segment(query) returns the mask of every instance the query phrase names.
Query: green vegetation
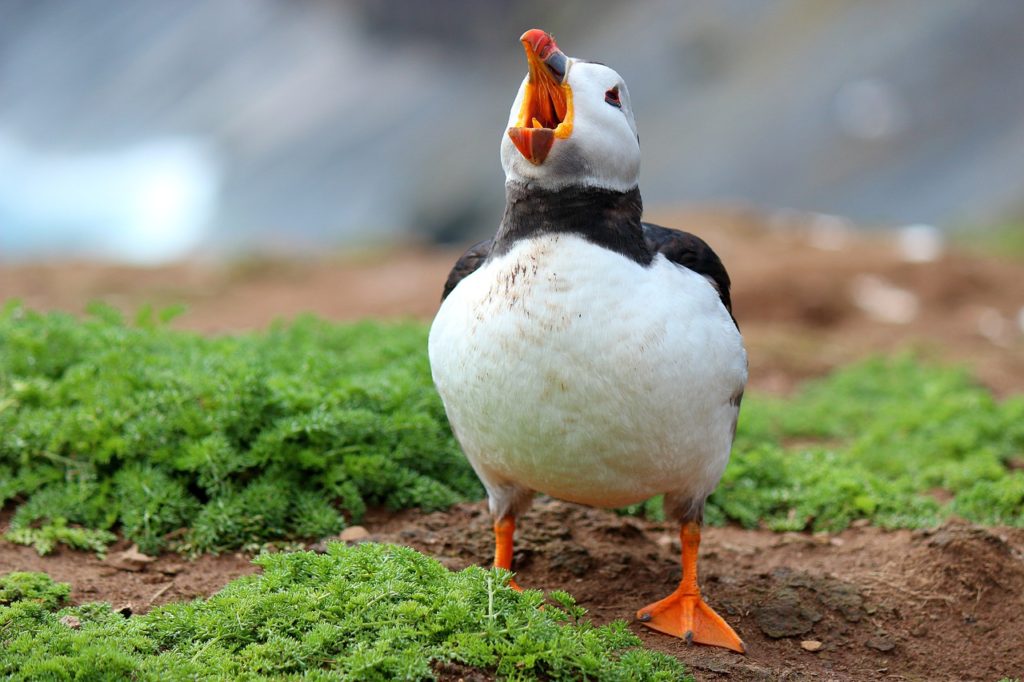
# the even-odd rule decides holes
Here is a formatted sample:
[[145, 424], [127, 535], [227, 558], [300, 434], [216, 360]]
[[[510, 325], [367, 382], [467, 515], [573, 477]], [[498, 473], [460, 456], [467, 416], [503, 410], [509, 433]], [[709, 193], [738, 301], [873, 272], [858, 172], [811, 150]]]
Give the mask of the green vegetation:
[[1024, 224], [1018, 222], [991, 226], [986, 228], [965, 227], [950, 234], [952, 238], [960, 248], [975, 252], [1008, 259], [1024, 260]]
[[[300, 679], [415, 680], [433, 678], [436, 664], [455, 663], [489, 671], [505, 679], [600, 680], [689, 680], [681, 664], [671, 657], [639, 648], [640, 642], [621, 621], [597, 628], [581, 618], [584, 612], [566, 593], [551, 593], [554, 603], [538, 609], [544, 599], [539, 592], [517, 593], [504, 587], [508, 573], [472, 567], [456, 574], [410, 549], [369, 543], [352, 548], [332, 543], [327, 553], [266, 554], [256, 559], [264, 574], [236, 580], [210, 599], [162, 606], [143, 616], [125, 618], [104, 604], [89, 604], [53, 612], [54, 601], [42, 602], [27, 595], [5, 607], [0, 598], [0, 678], [16, 680], [49, 679], [220, 680]], [[61, 589], [38, 574], [33, 593], [57, 594]]]
[[[98, 305], [86, 321], [60, 314], [39, 315], [11, 303], [0, 316], [0, 502], [17, 506], [7, 538], [48, 552], [57, 542], [101, 552], [120, 531], [147, 553], [169, 548], [187, 552], [218, 551], [330, 535], [374, 505], [436, 509], [483, 493], [450, 433], [441, 403], [431, 385], [422, 324], [334, 325], [307, 317], [260, 333], [212, 338], [171, 330], [148, 309], [127, 325], [114, 310]], [[998, 402], [959, 370], [924, 366], [909, 358], [870, 361], [851, 366], [787, 398], [750, 395], [744, 403], [733, 459], [707, 509], [707, 521], [794, 530], [838, 530], [860, 517], [885, 526], [919, 528], [954, 514], [982, 523], [1024, 525], [1024, 472], [1010, 465], [1024, 456], [1024, 396]]]
[[[102, 553], [119, 531], [145, 550], [216, 551], [332, 535], [372, 505], [434, 509], [483, 494], [451, 435], [425, 358], [426, 329], [417, 323], [334, 325], [307, 317], [260, 333], [213, 338], [167, 329], [165, 316], [144, 309], [130, 325], [109, 307], [96, 306], [90, 319], [35, 314], [11, 303], [0, 315], [0, 503], [15, 507], [7, 538], [48, 552], [57, 542]], [[102, 603], [65, 608], [70, 588], [39, 574], [13, 573], [0, 579], [0, 677], [18, 679], [428, 679], [451, 663], [511, 679], [681, 679], [685, 671], [673, 658], [643, 650], [622, 622], [595, 628], [566, 593], [552, 593], [544, 610], [540, 593], [505, 590], [506, 572], [471, 568], [456, 574], [410, 549], [370, 544], [352, 548], [334, 544], [327, 553], [262, 554], [263, 575], [239, 579], [209, 599], [161, 607], [144, 616], [125, 618]], [[1024, 526], [1024, 395], [999, 402], [960, 370], [928, 366], [907, 357], [862, 362], [809, 385], [790, 398], [750, 395], [744, 404], [732, 461], [707, 508], [707, 521], [786, 530], [839, 530], [858, 518], [888, 527], [920, 527], [957, 515], [982, 523]]]
[[337, 532], [371, 505], [441, 509], [461, 499], [480, 497], [482, 490], [449, 431], [440, 401], [433, 388], [425, 355], [426, 331], [420, 324], [332, 325], [309, 317], [256, 334], [211, 338], [171, 330], [149, 310], [142, 311], [134, 325], [126, 325], [114, 309], [98, 305], [84, 322], [63, 314], [40, 315], [10, 303], [0, 315], [0, 505], [12, 499], [18, 506], [7, 538], [47, 551], [57, 542], [99, 551], [120, 531], [148, 553], [169, 547], [189, 551], [216, 551], [293, 538], [318, 538]]
[[[708, 517], [712, 522], [737, 521], [749, 527], [763, 523], [775, 530], [840, 530], [859, 517], [885, 527], [923, 527], [954, 514], [984, 524], [1024, 525], [1024, 471], [1011, 469], [1011, 460], [1024, 454], [1024, 395], [998, 403], [987, 390], [972, 383], [962, 370], [924, 366], [906, 357], [891, 360], [875, 359], [851, 366], [810, 384], [792, 398], [758, 396], [744, 402], [733, 458], [709, 504]], [[938, 500], [953, 495], [946, 504]]]
[[53, 610], [58, 608], [66, 602], [70, 593], [70, 586], [65, 583], [55, 583], [45, 574], [26, 572], [12, 572], [0, 577], [0, 607], [8, 606], [16, 602], [28, 601], [36, 604], [47, 610]]

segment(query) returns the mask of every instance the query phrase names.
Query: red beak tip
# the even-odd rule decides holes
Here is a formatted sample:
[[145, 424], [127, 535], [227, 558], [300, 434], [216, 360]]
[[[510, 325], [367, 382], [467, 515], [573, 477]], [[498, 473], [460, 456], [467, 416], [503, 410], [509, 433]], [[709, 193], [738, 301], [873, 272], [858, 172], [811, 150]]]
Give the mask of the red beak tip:
[[520, 41], [529, 47], [542, 60], [547, 58], [551, 51], [559, 49], [553, 37], [543, 30], [534, 28], [526, 31], [521, 36]]

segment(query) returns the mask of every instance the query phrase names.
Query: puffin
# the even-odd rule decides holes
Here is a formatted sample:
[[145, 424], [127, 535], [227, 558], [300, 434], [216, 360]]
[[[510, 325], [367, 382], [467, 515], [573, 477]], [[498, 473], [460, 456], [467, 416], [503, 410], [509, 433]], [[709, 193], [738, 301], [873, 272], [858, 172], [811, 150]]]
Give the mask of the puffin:
[[[662, 494], [666, 518], [680, 523], [681, 579], [673, 593], [636, 611], [636, 619], [649, 628], [696, 643], [745, 652], [740, 636], [703, 600], [696, 576], [704, 506], [727, 466], [748, 373], [746, 350], [732, 311], [729, 276], [717, 254], [698, 236], [642, 221], [639, 138], [627, 87], [619, 73], [601, 63], [567, 57], [549, 33], [533, 28], [520, 36], [529, 68], [512, 105], [500, 149], [507, 199], [495, 237], [473, 245], [457, 260], [443, 287], [442, 302], [429, 331], [428, 350], [431, 373], [456, 439], [487, 492], [495, 538], [494, 566], [511, 571], [516, 519], [539, 493], [574, 503], [616, 509]], [[520, 590], [513, 575], [509, 587]]]

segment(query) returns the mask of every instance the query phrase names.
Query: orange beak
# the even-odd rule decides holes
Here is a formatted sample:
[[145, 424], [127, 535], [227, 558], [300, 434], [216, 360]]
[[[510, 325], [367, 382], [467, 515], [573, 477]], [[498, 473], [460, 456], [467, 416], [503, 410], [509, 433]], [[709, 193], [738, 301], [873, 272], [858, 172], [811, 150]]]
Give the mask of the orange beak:
[[572, 91], [564, 81], [569, 65], [569, 59], [558, 48], [552, 36], [539, 29], [532, 29], [525, 32], [520, 39], [525, 49], [529, 68], [529, 76], [517, 124], [507, 130], [510, 138], [522, 155], [533, 164], [539, 165], [544, 161], [551, 149], [556, 138], [568, 138], [572, 131]]

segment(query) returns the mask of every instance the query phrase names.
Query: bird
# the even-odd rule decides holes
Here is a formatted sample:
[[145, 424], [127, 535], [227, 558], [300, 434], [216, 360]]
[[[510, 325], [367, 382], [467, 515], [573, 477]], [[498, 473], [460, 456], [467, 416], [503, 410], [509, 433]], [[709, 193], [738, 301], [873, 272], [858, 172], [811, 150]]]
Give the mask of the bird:
[[[621, 75], [602, 63], [567, 57], [548, 32], [531, 28], [520, 37], [529, 69], [514, 99], [499, 150], [505, 176], [506, 206], [494, 237], [471, 246], [456, 262], [444, 284], [441, 304], [429, 331], [428, 350], [431, 373], [453, 433], [487, 493], [495, 538], [494, 566], [511, 571], [516, 518], [528, 508], [536, 493], [594, 507], [619, 508], [663, 494], [666, 518], [680, 523], [681, 579], [675, 592], [638, 610], [635, 617], [647, 627], [687, 641], [746, 652], [739, 635], [703, 600], [696, 575], [705, 500], [715, 489], [729, 459], [748, 372], [746, 349], [732, 310], [729, 275], [708, 243], [689, 233], [643, 222], [639, 186], [640, 144], [630, 97]], [[513, 575], [508, 586], [520, 589]]]

